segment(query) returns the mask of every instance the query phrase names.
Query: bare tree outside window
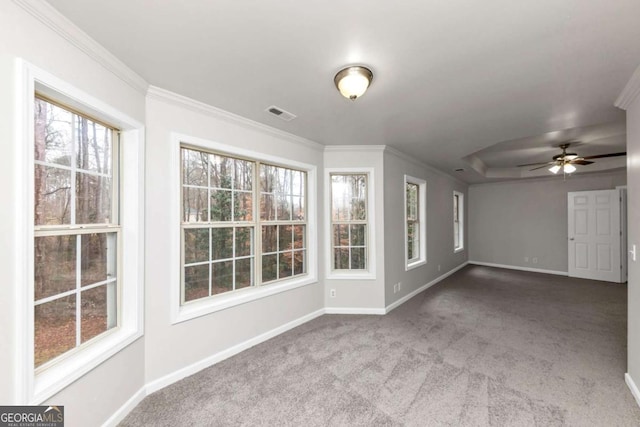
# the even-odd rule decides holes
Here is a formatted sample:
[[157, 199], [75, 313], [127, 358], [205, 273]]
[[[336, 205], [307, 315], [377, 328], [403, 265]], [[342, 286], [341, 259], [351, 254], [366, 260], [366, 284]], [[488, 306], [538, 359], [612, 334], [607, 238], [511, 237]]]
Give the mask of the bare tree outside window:
[[34, 233], [34, 314], [34, 352], [35, 368], [40, 366], [117, 326], [117, 242], [119, 230], [117, 214], [117, 199], [114, 195], [117, 184], [114, 160], [118, 145], [114, 142], [115, 130], [88, 117], [37, 96], [34, 107]]
[[182, 302], [186, 303], [222, 293], [234, 291], [306, 273], [306, 220], [305, 216], [306, 172], [189, 148], [182, 147], [182, 218], [183, 272]]

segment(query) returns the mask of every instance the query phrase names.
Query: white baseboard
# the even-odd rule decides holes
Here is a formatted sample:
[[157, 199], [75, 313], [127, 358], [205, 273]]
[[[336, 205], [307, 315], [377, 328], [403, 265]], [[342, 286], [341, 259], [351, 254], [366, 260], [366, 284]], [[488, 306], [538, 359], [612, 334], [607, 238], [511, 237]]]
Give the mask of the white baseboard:
[[508, 269], [546, 274], [550, 274], [564, 276], [568, 276], [568, 272], [564, 271], [549, 270], [543, 269], [525, 267], [509, 265], [500, 264], [483, 262], [475, 261], [469, 261], [468, 264], [476, 265], [492, 267]]
[[103, 424], [102, 427], [114, 427], [118, 425], [128, 414], [132, 410], [146, 397], [146, 388], [142, 387]]
[[636, 385], [634, 381], [628, 373], [625, 373], [625, 381], [632, 394], [635, 399], [636, 403], [640, 406], [640, 391]]
[[415, 290], [403, 297], [392, 303], [385, 308], [385, 314], [388, 313], [399, 306], [425, 290], [446, 278], [461, 269], [468, 265], [468, 262], [465, 262], [452, 269], [431, 281], [416, 290]]
[[355, 314], [378, 315], [382, 315], [386, 314], [385, 308], [361, 308], [339, 307], [326, 307], [324, 311], [327, 314]]
[[323, 308], [301, 317], [236, 345], [194, 363], [153, 381], [146, 385], [146, 393], [150, 394], [178, 381], [239, 353], [245, 350], [296, 327], [322, 315], [326, 312]]

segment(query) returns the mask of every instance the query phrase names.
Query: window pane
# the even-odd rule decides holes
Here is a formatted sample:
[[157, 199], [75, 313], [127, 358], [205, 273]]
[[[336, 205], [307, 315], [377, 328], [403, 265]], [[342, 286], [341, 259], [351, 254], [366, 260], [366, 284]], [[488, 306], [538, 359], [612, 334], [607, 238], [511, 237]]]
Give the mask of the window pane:
[[262, 164], [260, 168], [260, 177], [261, 183], [260, 187], [262, 192], [268, 193], [272, 193], [275, 191], [276, 181], [276, 167], [268, 165]]
[[253, 162], [235, 159], [235, 170], [234, 189], [243, 190], [252, 190], [253, 170]]
[[334, 269], [349, 269], [350, 264], [349, 261], [349, 248], [334, 248]]
[[293, 245], [292, 226], [287, 225], [279, 226], [279, 251], [289, 250], [292, 249]]
[[306, 173], [299, 171], [292, 171], [292, 194], [296, 196], [304, 196], [306, 189]]
[[81, 235], [81, 285], [83, 286], [107, 280], [116, 276], [116, 256], [117, 246], [115, 233], [101, 233], [97, 234], [87, 234]]
[[294, 275], [296, 275], [306, 273], [306, 251], [295, 251], [293, 256], [294, 262]]
[[418, 185], [407, 183], [406, 191], [407, 203], [406, 210], [407, 208], [407, 220], [418, 220]]
[[279, 278], [283, 278], [292, 276], [293, 272], [292, 257], [292, 252], [279, 253]]
[[232, 191], [228, 190], [211, 190], [211, 201], [210, 205], [211, 213], [211, 221], [231, 221], [232, 219], [231, 215], [232, 199]]
[[247, 287], [253, 285], [254, 278], [253, 269], [253, 258], [247, 258], [247, 259], [236, 260], [236, 271], [235, 273], [236, 289]]
[[84, 342], [108, 330], [107, 323], [107, 286], [103, 285], [89, 290], [81, 292], [81, 341]]
[[236, 236], [235, 243], [236, 241], [235, 252], [236, 250], [235, 257], [241, 257], [253, 255], [253, 249], [254, 245], [253, 240], [253, 229], [250, 227], [240, 227], [235, 229]]
[[277, 252], [277, 237], [278, 227], [274, 225], [275, 226], [262, 226], [262, 250], [264, 253]]
[[182, 220], [185, 222], [206, 222], [209, 220], [208, 215], [208, 205], [207, 201], [208, 197], [208, 191], [205, 189], [183, 188], [183, 216]]
[[276, 208], [275, 197], [271, 194], [262, 194], [260, 200], [260, 210], [261, 214], [260, 216], [262, 220], [276, 220]]
[[414, 251], [415, 234], [414, 223], [410, 222], [407, 225], [407, 257], [409, 260], [413, 259], [416, 255]]
[[188, 185], [204, 187], [208, 187], [208, 177], [209, 157], [208, 153], [182, 148], [183, 174], [183, 185]]
[[276, 253], [272, 255], [264, 255], [262, 258], [262, 281], [263, 283], [278, 279], [277, 278], [277, 267], [278, 257]]
[[77, 172], [76, 175], [76, 224], [97, 224], [114, 222], [111, 213], [111, 200], [112, 196], [111, 191], [111, 179], [109, 178]]
[[292, 211], [293, 215], [292, 219], [295, 220], [301, 221], [305, 220], [305, 201], [304, 197], [292, 196]]
[[212, 294], [217, 294], [229, 291], [233, 289], [233, 261], [227, 261], [223, 262], [217, 262], [212, 264]]
[[365, 248], [351, 248], [351, 262], [350, 269], [365, 269], [366, 267], [365, 252]]
[[242, 192], [234, 192], [234, 221], [253, 221], [253, 212], [252, 193]]
[[458, 221], [459, 216], [458, 209], [459, 196], [458, 195], [454, 195], [453, 202], [454, 200], [454, 221]]
[[306, 235], [305, 231], [306, 227], [302, 225], [297, 225], [293, 227], [294, 237], [294, 248], [298, 249], [306, 247], [305, 240], [306, 239]]
[[349, 225], [345, 224], [341, 224], [339, 225], [334, 225], [333, 229], [334, 246], [349, 246]]
[[34, 363], [36, 367], [60, 355], [76, 346], [76, 319], [75, 315], [76, 307], [76, 299], [75, 294], [46, 303], [35, 306], [34, 311], [35, 330], [34, 343]]
[[331, 178], [332, 213], [332, 220], [348, 220], [349, 218], [350, 196], [349, 187], [347, 183], [349, 176], [337, 175], [332, 175]]
[[209, 296], [209, 264], [201, 265], [189, 267], [185, 267], [184, 273], [185, 302], [194, 300]]
[[233, 254], [233, 228], [229, 227], [223, 228], [212, 228], [212, 260], [216, 260], [232, 258]]
[[277, 200], [278, 200], [277, 213], [277, 219], [281, 221], [287, 221], [291, 220], [291, 211], [292, 207], [291, 198], [289, 195], [278, 195]]
[[71, 224], [71, 173], [70, 171], [48, 166], [35, 165], [35, 178], [34, 182], [35, 186], [34, 204], [35, 210], [35, 225], [48, 225]]
[[34, 134], [35, 140], [35, 160], [50, 163], [54, 163], [67, 166], [71, 166], [71, 160], [73, 147], [72, 130], [72, 113], [68, 111], [40, 99], [36, 98], [34, 106], [35, 120]]
[[210, 160], [211, 164], [210, 173], [211, 173], [210, 182], [212, 188], [218, 188], [231, 189], [232, 183], [234, 160], [230, 158], [222, 156], [210, 154]]
[[351, 246], [365, 246], [365, 241], [366, 225], [362, 224], [350, 225], [351, 237]]
[[74, 119], [76, 128], [76, 164], [79, 169], [111, 175], [111, 130], [85, 117], [74, 115]]
[[34, 243], [34, 259], [35, 279], [34, 281], [35, 301], [74, 289], [76, 285], [76, 236], [51, 236], [49, 237], [36, 237]]
[[184, 229], [184, 260], [185, 264], [208, 261], [209, 259], [209, 237], [210, 229], [206, 228], [201, 228], [197, 229]]
[[275, 192], [281, 195], [291, 195], [291, 175], [292, 171], [284, 168], [276, 167], [275, 169], [277, 173], [276, 176], [276, 187]]
[[358, 220], [366, 220], [366, 175], [355, 175], [351, 177], [351, 190], [352, 196], [351, 205], [351, 219]]

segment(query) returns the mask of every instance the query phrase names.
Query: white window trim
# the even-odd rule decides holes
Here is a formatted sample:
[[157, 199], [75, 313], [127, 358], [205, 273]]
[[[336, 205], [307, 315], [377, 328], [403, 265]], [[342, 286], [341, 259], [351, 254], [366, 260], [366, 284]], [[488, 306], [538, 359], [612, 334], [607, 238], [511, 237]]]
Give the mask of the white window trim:
[[[317, 282], [317, 229], [316, 206], [317, 195], [316, 166], [216, 142], [183, 134], [171, 132], [171, 164], [169, 168], [169, 176], [173, 186], [170, 192], [170, 211], [172, 228], [170, 241], [171, 253], [171, 276], [175, 285], [170, 287], [171, 323], [175, 324], [229, 308]], [[188, 145], [217, 153], [265, 162], [301, 170], [307, 173], [307, 274], [259, 286], [254, 286], [231, 292], [212, 296], [181, 305], [181, 231], [181, 163], [180, 150], [183, 143]]]
[[463, 251], [465, 246], [464, 245], [464, 205], [465, 207], [464, 198], [464, 194], [457, 191], [453, 191], [453, 195], [458, 196], [458, 200], [459, 228], [459, 238], [460, 246], [455, 247], [455, 240], [454, 243], [454, 253], [458, 253]]
[[[16, 251], [19, 259], [16, 275], [24, 285], [16, 293], [16, 348], [15, 353], [17, 384], [16, 401], [25, 404], [39, 404], [81, 377], [129, 345], [143, 335], [144, 306], [143, 301], [144, 270], [142, 264], [144, 257], [144, 125], [74, 86], [18, 58], [16, 62], [16, 94], [17, 130], [14, 143], [20, 147], [16, 161], [16, 176], [18, 200], [16, 207], [16, 217], [20, 221], [17, 228]], [[34, 154], [33, 150], [34, 132], [34, 99], [36, 90], [83, 112], [104, 119], [121, 129], [121, 180], [127, 184], [122, 186], [120, 195], [121, 215], [122, 259], [119, 268], [122, 273], [120, 316], [120, 325], [116, 330], [106, 332], [87, 347], [64, 356], [55, 363], [36, 375], [34, 368], [34, 258], [34, 217], [33, 206]]]
[[[427, 182], [422, 179], [413, 177], [408, 175], [404, 175], [402, 191], [404, 201], [403, 205], [404, 215], [403, 213], [404, 223], [404, 246], [405, 272], [426, 264], [427, 262], [427, 223], [426, 219], [427, 205]], [[407, 215], [406, 208], [407, 204], [406, 195], [406, 187], [407, 183], [418, 185], [419, 189], [419, 222], [420, 256], [418, 259], [408, 260], [407, 223]]]
[[[325, 219], [326, 279], [333, 280], [338, 280], [342, 279], [351, 280], [372, 280], [376, 279], [376, 254], [375, 231], [372, 229], [376, 226], [375, 219], [375, 193], [374, 168], [355, 168], [325, 168], [325, 182], [324, 197], [326, 210], [325, 211]], [[367, 270], [333, 270], [332, 265], [333, 251], [331, 233], [331, 174], [367, 174], [367, 246]]]

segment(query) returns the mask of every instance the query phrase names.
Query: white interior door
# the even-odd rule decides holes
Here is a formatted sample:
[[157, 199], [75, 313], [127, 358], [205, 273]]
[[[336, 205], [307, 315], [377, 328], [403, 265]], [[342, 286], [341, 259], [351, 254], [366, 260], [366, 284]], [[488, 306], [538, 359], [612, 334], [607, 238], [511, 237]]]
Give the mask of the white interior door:
[[620, 195], [618, 190], [601, 190], [597, 191], [568, 192], [568, 241], [569, 276], [603, 281], [622, 282], [621, 245]]

